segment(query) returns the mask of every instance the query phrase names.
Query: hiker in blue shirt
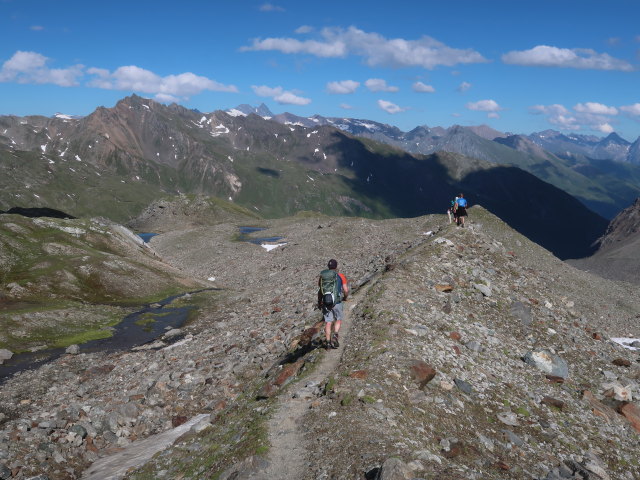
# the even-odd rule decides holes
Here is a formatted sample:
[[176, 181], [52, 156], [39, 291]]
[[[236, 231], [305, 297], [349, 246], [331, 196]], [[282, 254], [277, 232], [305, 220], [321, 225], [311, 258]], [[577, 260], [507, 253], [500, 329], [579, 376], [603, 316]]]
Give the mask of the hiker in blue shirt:
[[462, 193], [460, 193], [457, 198], [454, 205], [454, 209], [457, 225], [464, 227], [465, 221], [465, 217], [467, 217], [467, 201], [464, 197]]

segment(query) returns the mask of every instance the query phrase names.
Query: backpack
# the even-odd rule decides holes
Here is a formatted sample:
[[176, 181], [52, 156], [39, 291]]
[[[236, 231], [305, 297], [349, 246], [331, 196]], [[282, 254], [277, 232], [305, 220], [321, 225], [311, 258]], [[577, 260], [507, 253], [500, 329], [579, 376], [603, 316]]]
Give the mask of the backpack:
[[466, 208], [467, 206], [467, 200], [464, 198], [459, 198], [457, 202], [459, 207]]
[[340, 292], [338, 275], [336, 271], [331, 269], [325, 269], [320, 274], [320, 293], [323, 306], [328, 310], [332, 310], [335, 305], [340, 302]]

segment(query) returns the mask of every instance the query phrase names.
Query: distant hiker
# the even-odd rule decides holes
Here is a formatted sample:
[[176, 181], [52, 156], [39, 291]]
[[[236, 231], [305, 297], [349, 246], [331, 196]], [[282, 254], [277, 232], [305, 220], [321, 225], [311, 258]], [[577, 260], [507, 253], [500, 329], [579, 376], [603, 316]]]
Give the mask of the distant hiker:
[[349, 291], [345, 275], [337, 273], [337, 262], [334, 258], [328, 261], [328, 268], [320, 272], [318, 283], [318, 306], [322, 311], [325, 324], [325, 348], [338, 348], [339, 344], [339, 333], [343, 316], [343, 309], [342, 300], [347, 298]]
[[455, 218], [454, 212], [455, 202], [457, 201], [458, 197], [454, 197], [456, 198], [453, 200], [451, 200], [449, 208], [447, 209], [447, 213], [449, 220], [449, 224], [453, 223], [452, 222]]
[[462, 193], [460, 193], [455, 202], [455, 213], [456, 217], [457, 225], [464, 227], [465, 221], [465, 217], [468, 217], [467, 210], [467, 201], [464, 197]]

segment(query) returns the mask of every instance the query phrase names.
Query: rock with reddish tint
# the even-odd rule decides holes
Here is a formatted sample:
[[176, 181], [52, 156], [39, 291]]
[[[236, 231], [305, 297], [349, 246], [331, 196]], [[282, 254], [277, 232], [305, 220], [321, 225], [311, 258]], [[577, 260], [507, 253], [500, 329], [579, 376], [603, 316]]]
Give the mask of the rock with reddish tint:
[[629, 367], [631, 366], [631, 362], [629, 360], [621, 358], [617, 358], [612, 361], [612, 364], [623, 367]]
[[565, 408], [565, 402], [549, 396], [544, 396], [541, 402], [542, 404], [562, 410]]
[[587, 390], [583, 392], [583, 399], [591, 408], [593, 414], [602, 418], [608, 423], [610, 423], [618, 420], [619, 416], [615, 410], [599, 401], [590, 391]]
[[636, 432], [640, 433], [640, 409], [637, 404], [632, 403], [628, 403], [621, 406], [619, 410], [622, 415], [628, 420], [636, 431]]
[[276, 395], [281, 387], [290, 382], [297, 374], [304, 364], [304, 358], [300, 358], [294, 363], [287, 364], [270, 380], [263, 386], [258, 395], [258, 398], [270, 398]]
[[436, 291], [441, 292], [449, 292], [453, 291], [453, 286], [448, 284], [436, 284], [435, 287]]
[[450, 338], [456, 341], [460, 341], [462, 337], [460, 333], [456, 331], [454, 331], [449, 334], [449, 336]]
[[416, 381], [421, 389], [425, 387], [435, 376], [437, 372], [434, 368], [423, 361], [415, 361], [409, 368], [410, 370], [411, 378]]
[[173, 416], [171, 420], [172, 425], [174, 428], [179, 426], [187, 422], [188, 421], [188, 417], [181, 415], [176, 415], [178, 416]]
[[366, 370], [359, 370], [352, 372], [349, 376], [352, 378], [360, 379], [364, 379], [367, 378], [368, 374], [368, 371]]

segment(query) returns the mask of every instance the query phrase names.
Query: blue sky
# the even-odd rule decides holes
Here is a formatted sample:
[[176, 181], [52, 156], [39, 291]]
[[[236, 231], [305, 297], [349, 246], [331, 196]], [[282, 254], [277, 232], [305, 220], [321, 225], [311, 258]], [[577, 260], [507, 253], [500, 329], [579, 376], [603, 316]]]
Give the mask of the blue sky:
[[614, 131], [631, 142], [640, 136], [640, 4], [637, 0], [438, 1], [264, 1], [236, 0], [130, 1], [0, 0], [0, 114], [26, 115], [89, 114], [99, 106], [111, 107], [120, 99], [133, 93], [167, 103], [175, 102], [204, 112], [263, 102], [275, 113], [365, 118], [391, 124], [406, 131], [418, 125], [438, 126], [486, 124], [502, 132], [527, 133], [549, 129], [602, 136]]

